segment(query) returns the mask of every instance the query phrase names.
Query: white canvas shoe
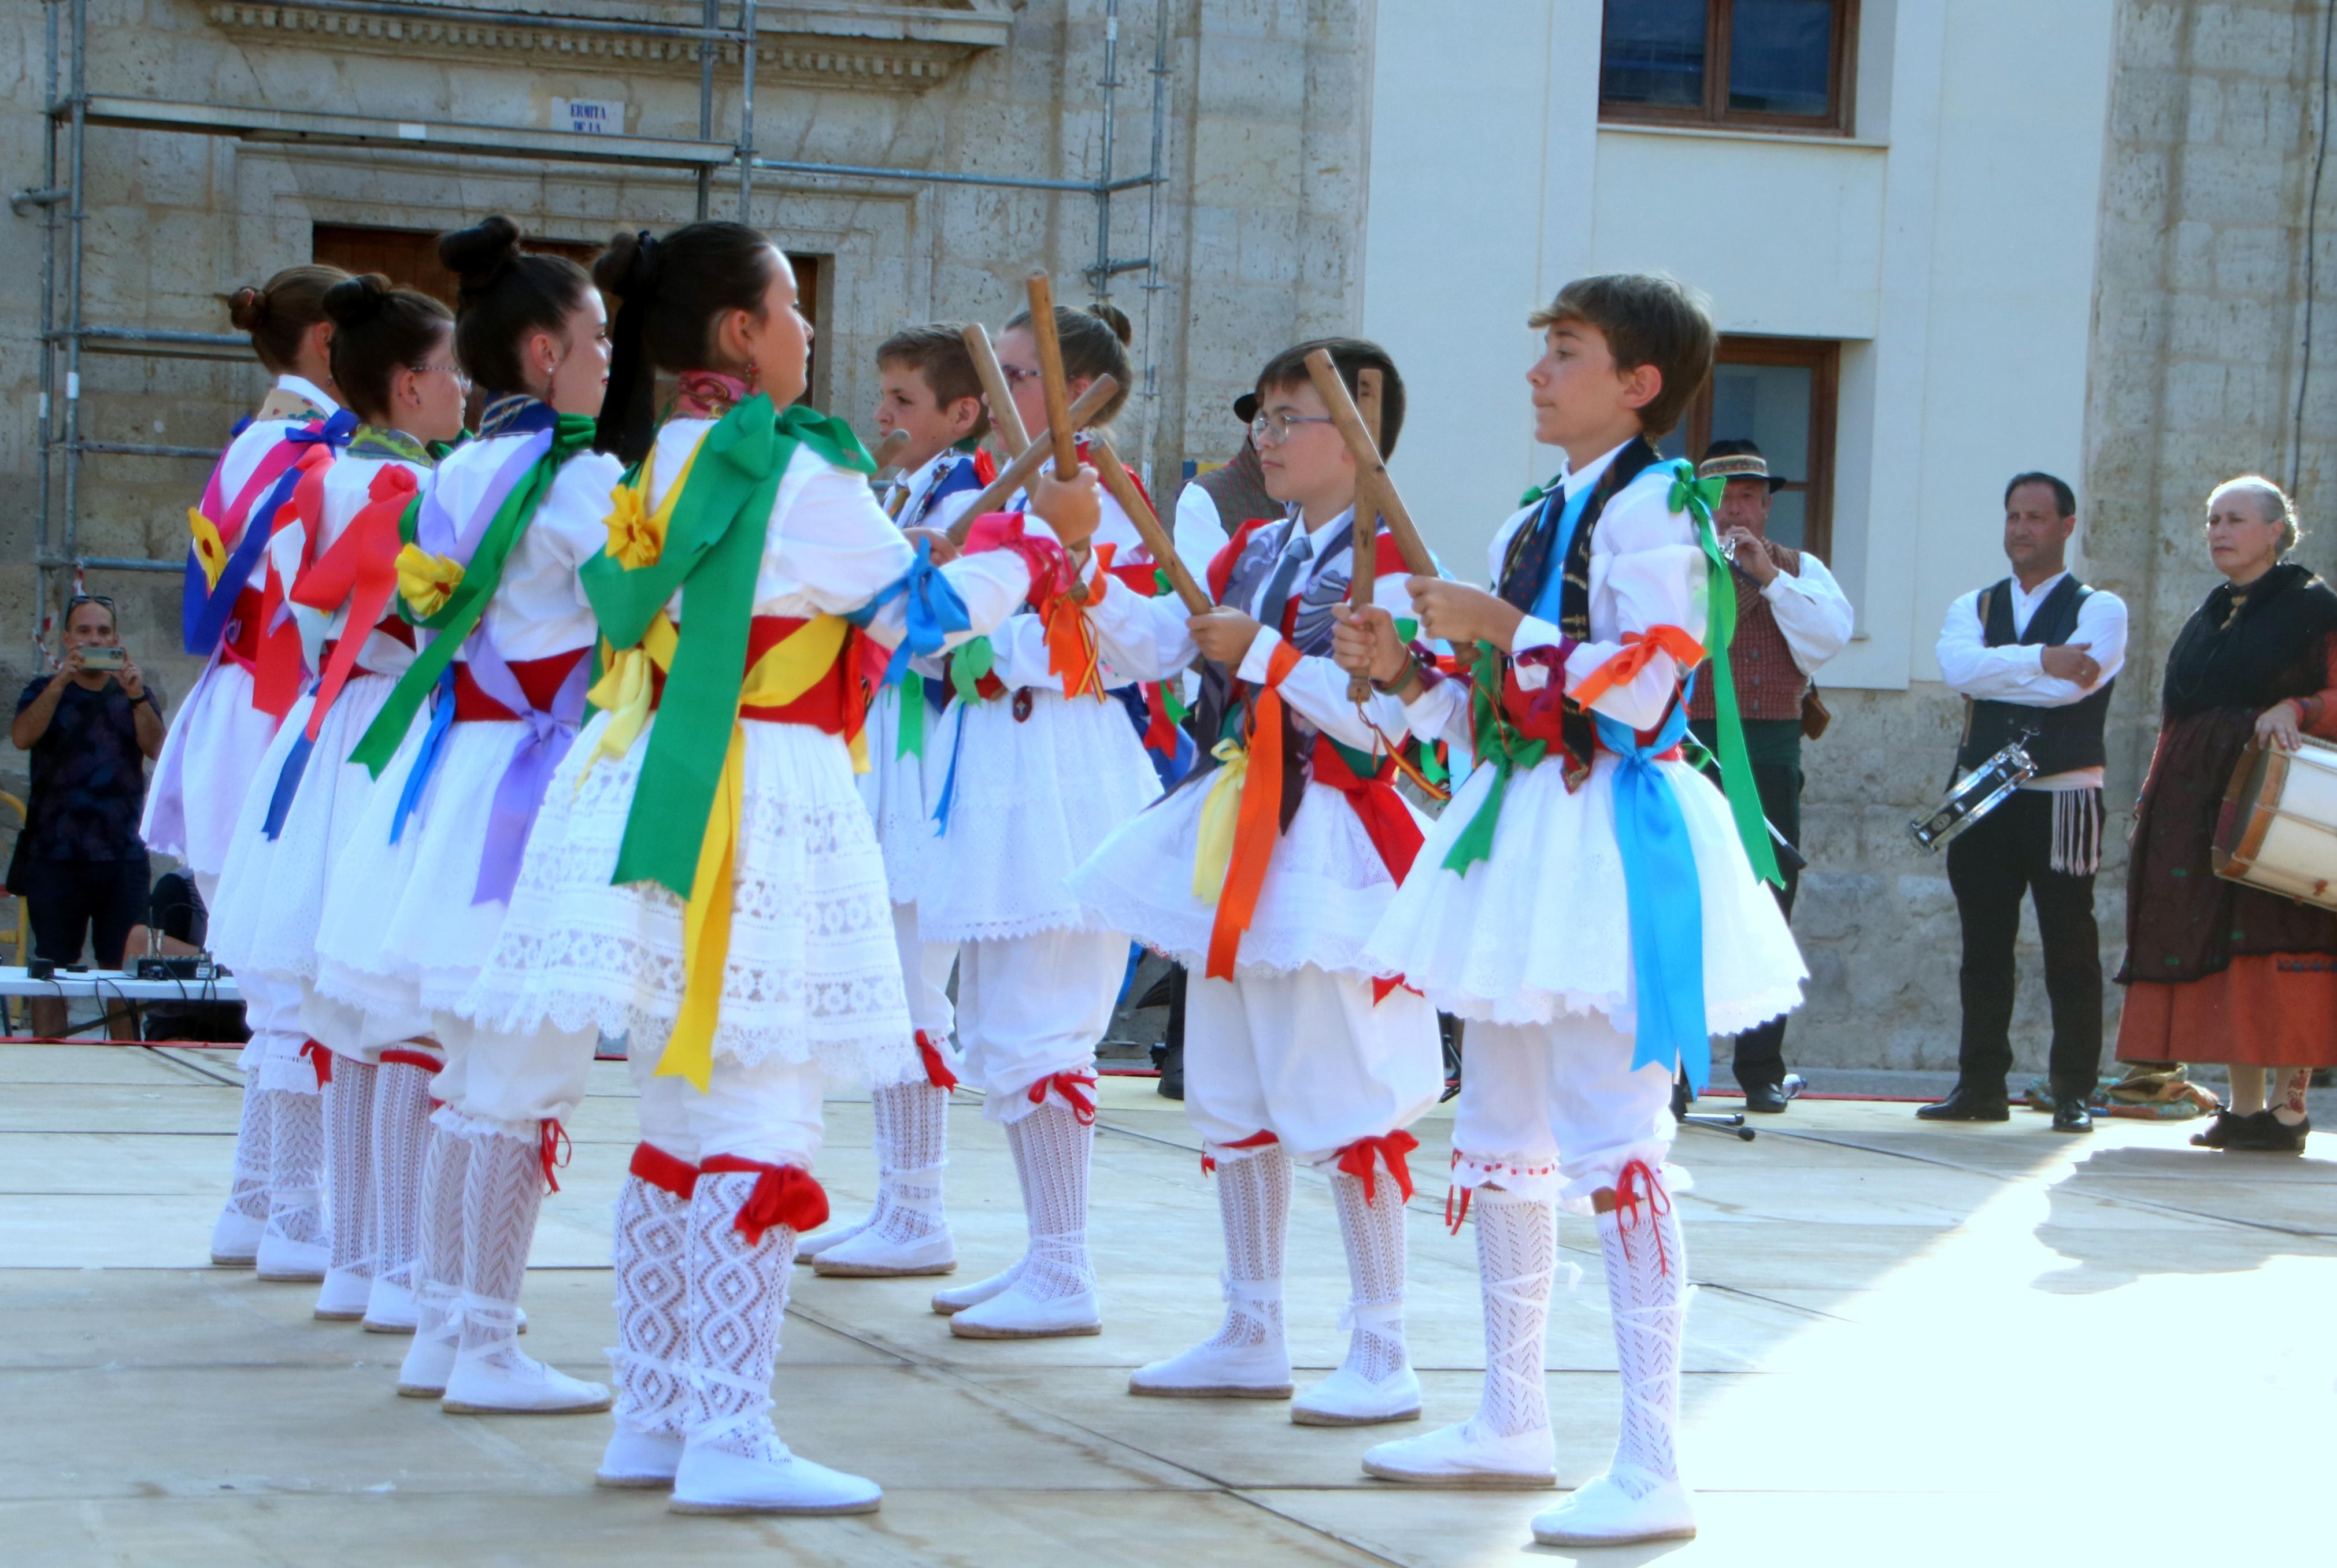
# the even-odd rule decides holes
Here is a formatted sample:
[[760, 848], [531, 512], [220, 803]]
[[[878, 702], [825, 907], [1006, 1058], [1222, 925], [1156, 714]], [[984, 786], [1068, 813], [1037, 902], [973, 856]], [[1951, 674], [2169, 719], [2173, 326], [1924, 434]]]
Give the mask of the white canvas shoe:
[[255, 1255], [256, 1277], [269, 1282], [322, 1283], [329, 1264], [329, 1246], [324, 1242], [294, 1241], [271, 1227], [260, 1241]]
[[614, 1427], [595, 1475], [595, 1485], [609, 1489], [652, 1489], [669, 1487], [673, 1484], [684, 1450], [684, 1440], [677, 1436], [639, 1432], [620, 1424]]
[[1193, 1347], [1177, 1356], [1139, 1368], [1129, 1378], [1131, 1395], [1174, 1398], [1288, 1398], [1295, 1389], [1286, 1345], [1276, 1338], [1264, 1344], [1225, 1346], [1212, 1341]]
[[367, 1332], [381, 1334], [411, 1334], [416, 1330], [418, 1311], [413, 1290], [377, 1276], [372, 1282], [363, 1314], [363, 1329]]
[[373, 1281], [368, 1268], [363, 1265], [328, 1269], [313, 1312], [315, 1319], [331, 1321], [359, 1321], [367, 1316]]
[[823, 1252], [863, 1235], [875, 1224], [883, 1213], [882, 1200], [867, 1217], [856, 1223], [836, 1226], [798, 1242], [795, 1260], [796, 1263], [807, 1263]]
[[670, 1512], [689, 1514], [837, 1514], [875, 1513], [881, 1504], [882, 1488], [871, 1480], [828, 1468], [794, 1455], [782, 1441], [772, 1436], [764, 1437], [755, 1453], [745, 1455], [708, 1441], [692, 1441], [686, 1446], [674, 1479]]
[[932, 1309], [936, 1314], [952, 1315], [991, 1300], [1007, 1290], [1017, 1282], [1026, 1264], [1026, 1259], [1018, 1261], [1007, 1270], [968, 1285], [945, 1289], [935, 1292], [932, 1299]]
[[1042, 1298], [1025, 1281], [1018, 1280], [1012, 1287], [951, 1315], [950, 1331], [957, 1337], [982, 1339], [1011, 1339], [1095, 1335], [1102, 1332], [1097, 1293], [1090, 1289], [1062, 1296]]
[[210, 1259], [214, 1267], [246, 1268], [254, 1266], [266, 1227], [264, 1217], [252, 1217], [231, 1205], [223, 1210], [215, 1224], [210, 1246]]
[[824, 1277], [868, 1278], [937, 1275], [951, 1273], [957, 1268], [953, 1235], [946, 1228], [913, 1241], [899, 1243], [885, 1237], [881, 1227], [872, 1227], [821, 1252], [814, 1261], [815, 1272]]
[[1695, 1537], [1697, 1532], [1690, 1494], [1677, 1478], [1663, 1482], [1636, 1471], [1618, 1470], [1592, 1479], [1552, 1508], [1533, 1517], [1531, 1527], [1536, 1542], [1548, 1545], [1596, 1547]]
[[1294, 1402], [1290, 1416], [1294, 1424], [1315, 1426], [1359, 1426], [1418, 1419], [1422, 1414], [1421, 1388], [1415, 1371], [1407, 1364], [1392, 1376], [1374, 1384], [1350, 1365], [1340, 1368]]
[[443, 1396], [458, 1354], [460, 1319], [454, 1316], [436, 1325], [418, 1324], [400, 1369], [396, 1392], [402, 1397], [435, 1399]]
[[1556, 1485], [1554, 1436], [1548, 1427], [1503, 1438], [1481, 1430], [1474, 1420], [1369, 1448], [1362, 1462], [1365, 1473], [1382, 1479], [1455, 1487], [1540, 1488]]
[[445, 1386], [441, 1405], [449, 1414], [584, 1414], [609, 1409], [612, 1398], [605, 1385], [577, 1379], [520, 1352], [507, 1344], [485, 1352], [459, 1351]]

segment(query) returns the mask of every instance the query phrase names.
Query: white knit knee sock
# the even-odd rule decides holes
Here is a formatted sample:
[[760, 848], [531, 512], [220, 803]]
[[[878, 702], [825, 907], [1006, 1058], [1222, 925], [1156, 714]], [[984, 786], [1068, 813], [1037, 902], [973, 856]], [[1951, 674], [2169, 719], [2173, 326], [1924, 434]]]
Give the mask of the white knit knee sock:
[[1089, 1173], [1093, 1137], [1093, 1125], [1081, 1122], [1074, 1109], [1052, 1097], [1005, 1128], [1025, 1202], [1030, 1245], [1016, 1289], [1043, 1300], [1065, 1299], [1094, 1289], [1096, 1281], [1086, 1242]]
[[1679, 1405], [1679, 1378], [1687, 1287], [1686, 1262], [1679, 1226], [1659, 1176], [1646, 1174], [1634, 1200], [1598, 1217], [1622, 1390], [1622, 1423], [1613, 1464], [1617, 1483], [1636, 1496], [1677, 1475], [1674, 1437]]
[[322, 1096], [287, 1090], [272, 1092], [269, 1232], [288, 1242], [312, 1243], [326, 1240], [327, 1220], [324, 1206], [326, 1137]]
[[1205, 1344], [1224, 1349], [1281, 1344], [1285, 1336], [1282, 1298], [1288, 1215], [1293, 1183], [1292, 1166], [1282, 1144], [1276, 1143], [1217, 1161], [1216, 1173], [1226, 1251], [1224, 1283], [1227, 1313], [1217, 1333]]
[[734, 1222], [760, 1179], [756, 1172], [700, 1173], [687, 1215], [687, 1322], [683, 1345], [689, 1388], [681, 1425], [689, 1441], [749, 1457], [777, 1457], [769, 1398], [797, 1233], [785, 1225], [774, 1225], [751, 1242]]
[[248, 1082], [243, 1093], [233, 1164], [229, 1206], [249, 1220], [264, 1222], [269, 1213], [269, 1174], [272, 1154], [274, 1105], [280, 1091], [268, 1090]]
[[614, 1248], [615, 1300], [620, 1345], [609, 1352], [613, 1372], [615, 1420], [631, 1430], [663, 1436], [680, 1436], [688, 1391], [682, 1360], [687, 1331], [687, 1261], [690, 1202], [638, 1176], [629, 1175], [621, 1191], [615, 1219]]
[[536, 1140], [491, 1134], [473, 1138], [464, 1191], [462, 1354], [501, 1365], [517, 1358], [517, 1310], [526, 1261], [543, 1195], [542, 1148]]
[[885, 1242], [902, 1245], [923, 1240], [946, 1228], [943, 1209], [943, 1174], [946, 1162], [946, 1119], [949, 1092], [922, 1080], [876, 1087], [873, 1094], [880, 1179], [879, 1197], [869, 1224]]
[[470, 1141], [435, 1125], [430, 1128], [423, 1171], [415, 1274], [418, 1335], [425, 1338], [458, 1328], [465, 1244], [464, 1210], [472, 1146]]
[[1472, 1423], [1494, 1437], [1513, 1437], [1549, 1427], [1544, 1373], [1544, 1347], [1556, 1251], [1554, 1204], [1488, 1187], [1477, 1190], [1474, 1210], [1485, 1328], [1486, 1373], [1480, 1407]]
[[1351, 1281], [1351, 1295], [1346, 1315], [1351, 1339], [1345, 1366], [1375, 1385], [1403, 1370], [1409, 1362], [1403, 1318], [1406, 1268], [1405, 1210], [1393, 1181], [1378, 1182], [1374, 1202], [1367, 1198], [1364, 1181], [1335, 1166], [1330, 1179]]
[[429, 1073], [401, 1062], [381, 1066], [374, 1090], [374, 1116], [369, 1151], [376, 1278], [401, 1289], [416, 1290], [416, 1261], [420, 1247], [422, 1182], [430, 1136]]
[[376, 1090], [377, 1066], [344, 1057], [336, 1062], [333, 1078], [322, 1089], [327, 1133], [327, 1186], [331, 1224], [331, 1267], [337, 1271], [369, 1280], [376, 1271], [376, 1251], [373, 1208], [370, 1144]]

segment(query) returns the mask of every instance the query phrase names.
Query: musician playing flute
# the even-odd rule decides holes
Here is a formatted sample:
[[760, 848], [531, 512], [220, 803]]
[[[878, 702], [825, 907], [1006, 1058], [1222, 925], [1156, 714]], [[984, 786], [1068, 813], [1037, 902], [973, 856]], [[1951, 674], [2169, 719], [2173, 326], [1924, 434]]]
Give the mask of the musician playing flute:
[[1367, 366], [1382, 377], [1383, 448], [1393, 448], [1403, 419], [1403, 385], [1385, 351], [1367, 341], [1335, 337], [1280, 352], [1259, 374], [1250, 433], [1282, 515], [1243, 522], [1207, 571], [1215, 606], [1197, 614], [1173, 600], [1114, 595], [1095, 615], [1114, 664], [1149, 680], [1172, 677], [1199, 657], [1208, 659], [1193, 730], [1203, 755], [1177, 789], [1109, 837], [1069, 882], [1083, 905], [1187, 968], [1185, 1104], [1216, 1176], [1225, 1237], [1225, 1320], [1211, 1337], [1130, 1377], [1134, 1395], [1286, 1399], [1295, 1391], [1285, 1331], [1283, 1263], [1295, 1166], [1308, 1164], [1328, 1177], [1350, 1270], [1349, 1349], [1342, 1366], [1293, 1403], [1297, 1424], [1353, 1426], [1417, 1418], [1422, 1396], [1403, 1338], [1404, 1203], [1413, 1192], [1407, 1126], [1435, 1103], [1443, 1083], [1437, 1019], [1426, 999], [1361, 950], [1420, 850], [1422, 822], [1395, 790], [1390, 737], [1406, 735], [1402, 704], [1378, 693], [1359, 707], [1330, 655], [1335, 611], [1348, 597], [1355, 549], [1377, 550], [1376, 603], [1406, 618], [1413, 614], [1393, 539], [1356, 541], [1357, 463], [1307, 372], [1307, 353], [1325, 348], [1352, 396]]
[[[2300, 536], [2293, 502], [2273, 481], [2249, 474], [2218, 485], [2208, 500], [2205, 542], [2223, 579], [2188, 619], [2169, 652], [2163, 686], [2162, 726], [2137, 810], [2129, 869], [2126, 963], [2116, 979], [2127, 988], [2116, 1055], [2136, 1071], [2174, 1071], [2181, 1056], [2229, 1063], [2230, 1102], [2191, 1143], [2216, 1150], [2303, 1154], [2310, 1128], [2305, 1097], [2314, 1068], [2337, 1066], [2337, 912], [2212, 874], [2225, 790], [2247, 746], [2294, 753], [2305, 735], [2337, 740], [2337, 593], [2291, 556]], [[2283, 791], [2296, 789], [2301, 765]]]
[[[1567, 468], [1496, 530], [1488, 559], [1494, 591], [1415, 575], [1408, 585], [1424, 632], [1472, 650], [1468, 678], [1433, 681], [1377, 608], [1340, 615], [1336, 661], [1403, 699], [1414, 734], [1471, 743], [1477, 763], [1435, 824], [1364, 952], [1471, 1022], [1452, 1144], [1453, 1207], [1475, 1214], [1488, 1368], [1477, 1412], [1464, 1422], [1370, 1449], [1364, 1467], [1379, 1477], [1436, 1485], [1554, 1486], [1558, 1477], [1542, 1367], [1559, 1206], [1597, 1218], [1623, 1395], [1622, 1435], [1609, 1467], [1532, 1522], [1536, 1539], [1552, 1544], [1609, 1544], [1693, 1535], [1694, 1508], [1674, 1454], [1687, 1270], [1674, 1196], [1687, 1183], [1667, 1162], [1676, 1128], [1668, 1099], [1676, 1070], [1700, 1088], [1709, 1072], [1707, 1037], [1746, 1029], [1797, 1004], [1806, 971], [1764, 879], [1775, 875], [1726, 672], [1736, 596], [1707, 591], [1724, 570], [1709, 515], [1718, 490], [1655, 452], [1710, 374], [1717, 334], [1701, 297], [1665, 275], [1577, 278], [1528, 321], [1543, 333], [1543, 355], [1527, 375], [1537, 440], [1565, 450]], [[1709, 651], [1720, 689], [1718, 737], [1725, 793], [1684, 759], [1687, 683]]]
[[2055, 1132], [2090, 1132], [2088, 1104], [2097, 1081], [2103, 1033], [2103, 976], [2093, 898], [2103, 830], [2104, 728], [2114, 681], [2124, 663], [2128, 617], [2117, 595], [2087, 586], [2068, 570], [2066, 557], [2078, 521], [2071, 488], [2049, 473], [2024, 472], [2006, 486], [2003, 547], [2013, 574], [1993, 586], [1961, 596], [1949, 609], [1936, 649], [1942, 678], [1967, 699], [1967, 718], [1955, 768], [1961, 778], [2019, 739], [2037, 774], [1947, 846], [1947, 868], [1962, 931], [1959, 1081], [1949, 1096], [1915, 1112], [1925, 1120], [2001, 1122], [2009, 1118], [2005, 1077], [2013, 1061], [2009, 1033], [2017, 984], [2015, 946], [2024, 893], [2035, 902], [2052, 1026], [2049, 1069]]

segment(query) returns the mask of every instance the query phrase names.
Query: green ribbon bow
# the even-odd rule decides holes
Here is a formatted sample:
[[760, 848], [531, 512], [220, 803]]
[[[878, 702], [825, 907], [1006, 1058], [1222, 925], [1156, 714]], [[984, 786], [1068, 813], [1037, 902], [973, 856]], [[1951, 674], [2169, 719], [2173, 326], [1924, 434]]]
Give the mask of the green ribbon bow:
[[686, 588], [688, 613], [666, 677], [611, 882], [654, 881], [688, 899], [737, 714], [746, 663], [755, 584], [777, 488], [798, 445], [807, 445], [839, 466], [873, 475], [875, 464], [848, 425], [798, 404], [777, 413], [766, 394], [735, 405], [705, 436], [674, 510], [658, 560], [630, 570], [603, 550], [580, 569], [580, 579], [608, 642], [620, 650], [636, 646], [675, 592]]
[[[1511, 774], [1521, 769], [1530, 771], [1549, 753], [1549, 741], [1524, 737], [1501, 714], [1499, 672], [1502, 670], [1503, 651], [1489, 641], [1478, 642], [1475, 667], [1481, 677], [1472, 682], [1472, 745], [1480, 765], [1493, 767], [1493, 779], [1488, 794], [1442, 862], [1443, 868], [1463, 875], [1472, 862], [1490, 859], [1496, 827]], [[1552, 672], [1552, 678], [1563, 680], [1562, 672]]]
[[987, 636], [973, 638], [952, 651], [949, 666], [949, 681], [957, 696], [965, 703], [972, 704], [983, 700], [978, 683], [992, 673], [995, 658], [993, 644]]
[[[499, 584], [510, 553], [532, 521], [568, 458], [592, 443], [596, 423], [587, 415], [560, 414], [554, 425], [551, 448], [514, 485], [485, 529], [458, 585], [436, 614], [415, 623], [438, 634], [407, 668], [349, 757], [378, 779], [404, 739], [423, 702], [477, 624]], [[418, 505], [409, 505], [401, 520], [400, 533], [406, 542], [412, 543]]]
[[1719, 550], [1712, 513], [1726, 486], [1725, 476], [1698, 480], [1692, 466], [1683, 459], [1676, 463], [1669, 500], [1670, 511], [1690, 513], [1708, 566], [1706, 647], [1714, 694], [1718, 760], [1724, 791], [1748, 860], [1759, 879], [1782, 887], [1783, 881], [1752, 772], [1744, 735], [1729, 654], [1736, 628], [1736, 601], [1728, 562]]

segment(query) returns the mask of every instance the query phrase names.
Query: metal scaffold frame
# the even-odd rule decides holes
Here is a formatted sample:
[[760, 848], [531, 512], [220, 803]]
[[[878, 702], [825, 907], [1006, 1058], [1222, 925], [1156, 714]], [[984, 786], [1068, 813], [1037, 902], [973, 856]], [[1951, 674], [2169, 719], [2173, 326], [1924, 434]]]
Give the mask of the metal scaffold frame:
[[[697, 24], [563, 15], [434, 0], [297, 0], [301, 9], [351, 16], [599, 34], [696, 43], [700, 68], [697, 136], [587, 135], [557, 130], [281, 110], [252, 105], [171, 102], [92, 93], [88, 83], [88, 0], [45, 0], [44, 185], [12, 193], [8, 203], [20, 217], [38, 209], [44, 217], [37, 428], [36, 641], [65, 581], [83, 571], [180, 572], [184, 560], [93, 556], [79, 550], [83, 456], [215, 461], [218, 448], [84, 439], [81, 424], [83, 355], [95, 353], [144, 358], [248, 359], [245, 336], [88, 322], [85, 312], [86, 137], [93, 127], [225, 137], [261, 145], [430, 152], [546, 164], [566, 163], [687, 172], [695, 179], [698, 217], [710, 216], [716, 178], [736, 170], [738, 218], [750, 222], [756, 173], [928, 186], [966, 186], [1083, 195], [1096, 202], [1096, 260], [1083, 270], [1095, 297], [1108, 300], [1114, 278], [1144, 274], [1140, 395], [1157, 396], [1152, 299], [1161, 290], [1156, 247], [1165, 151], [1168, 0], [1154, 0], [1150, 162], [1141, 174], [1114, 175], [1120, 0], [1103, 0], [1105, 32], [1099, 93], [1101, 130], [1095, 177], [1084, 180], [846, 164], [764, 157], [756, 151], [754, 121], [759, 0], [706, 0]], [[1126, 259], [1110, 256], [1112, 198], [1139, 189], [1148, 191], [1144, 255]], [[717, 63], [728, 47], [736, 47], [739, 108], [735, 137], [714, 136]]]

